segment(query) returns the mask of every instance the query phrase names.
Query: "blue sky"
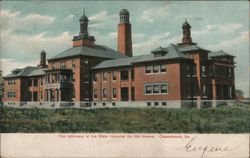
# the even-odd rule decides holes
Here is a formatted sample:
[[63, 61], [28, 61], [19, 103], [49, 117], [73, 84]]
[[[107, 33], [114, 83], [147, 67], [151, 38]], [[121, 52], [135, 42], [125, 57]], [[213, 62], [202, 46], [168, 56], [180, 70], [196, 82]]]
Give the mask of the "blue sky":
[[241, 89], [249, 96], [249, 5], [247, 1], [233, 2], [235, 1], [216, 1], [208, 2], [204, 1], [198, 2], [179, 1], [175, 2], [169, 1], [159, 1], [155, 2], [149, 1], [137, 1], [133, 2], [115, 1], [97, 1], [93, 2], [87, 1], [20, 1], [13, 2], [9, 1], [5, 1], [1, 3], [0, 19], [1, 23], [1, 30], [0, 61], [4, 74], [6, 74], [16, 67], [23, 67], [29, 65], [37, 65], [39, 61], [39, 53], [44, 49], [47, 53], [47, 57], [49, 58], [71, 47], [72, 43], [72, 36], [79, 34], [79, 18], [83, 12], [84, 7], [86, 10], [86, 15], [90, 18], [89, 29], [89, 33], [96, 37], [96, 43], [108, 46], [116, 50], [117, 45], [117, 25], [119, 21], [119, 14], [120, 9], [125, 8], [129, 10], [131, 16], [130, 19], [132, 26], [133, 50], [134, 55], [139, 55], [146, 54], [158, 46], [166, 47], [171, 43], [177, 43], [181, 41], [182, 32], [181, 26], [186, 17], [192, 28], [192, 35], [193, 41], [203, 48], [211, 50], [223, 50], [231, 54], [236, 56], [236, 88]]

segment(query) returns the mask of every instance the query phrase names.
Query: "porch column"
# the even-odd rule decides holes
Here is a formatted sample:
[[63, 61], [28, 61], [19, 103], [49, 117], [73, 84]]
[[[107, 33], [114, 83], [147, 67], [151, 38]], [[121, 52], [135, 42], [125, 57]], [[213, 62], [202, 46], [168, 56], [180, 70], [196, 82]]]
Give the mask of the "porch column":
[[128, 89], [128, 93], [129, 97], [128, 95], [128, 101], [131, 101], [132, 99], [132, 95], [131, 93], [132, 89], [131, 91], [132, 87], [131, 89], [132, 85], [131, 87], [132, 83], [131, 75], [131, 71], [129, 68], [128, 73], [128, 82], [129, 84]]
[[44, 101], [47, 101], [47, 90], [45, 89], [43, 93], [44, 93]]
[[212, 81], [212, 107], [216, 107], [216, 101], [217, 97], [215, 96], [217, 96], [216, 91], [216, 83], [214, 78]]
[[61, 101], [61, 89], [58, 89], [58, 101]]
[[48, 93], [48, 101], [52, 101], [50, 99], [51, 94], [51, 90], [49, 88], [47, 95]]

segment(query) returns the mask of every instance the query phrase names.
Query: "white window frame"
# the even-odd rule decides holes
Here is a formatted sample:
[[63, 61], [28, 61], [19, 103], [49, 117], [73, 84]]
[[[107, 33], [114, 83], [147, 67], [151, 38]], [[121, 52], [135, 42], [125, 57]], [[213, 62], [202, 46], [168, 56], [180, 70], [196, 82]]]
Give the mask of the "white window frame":
[[[167, 82], [163, 82], [159, 83], [145, 83], [144, 86], [144, 95], [165, 95], [169, 93], [169, 83]], [[166, 93], [163, 93], [161, 88], [164, 84], [166, 87]], [[158, 86], [159, 90], [159, 91], [158, 93], [154, 92], [154, 87], [157, 86]], [[151, 91], [151, 93], [147, 93], [147, 88], [148, 86], [152, 88]]]

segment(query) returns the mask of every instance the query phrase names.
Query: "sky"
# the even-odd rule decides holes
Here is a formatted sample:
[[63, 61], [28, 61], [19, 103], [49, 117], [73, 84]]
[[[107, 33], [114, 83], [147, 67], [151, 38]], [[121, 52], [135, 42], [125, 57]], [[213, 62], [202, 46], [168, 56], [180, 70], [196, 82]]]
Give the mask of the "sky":
[[171, 43], [175, 44], [181, 42], [182, 35], [182, 31], [181, 27], [186, 18], [192, 27], [191, 31], [192, 39], [201, 47], [213, 51], [222, 50], [235, 56], [236, 68], [235, 67], [236, 88], [244, 91], [246, 97], [249, 97], [249, 7], [248, 1], [201, 1], [197, 2], [193, 1], [131, 1], [127, 2], [123, 1], [97, 1], [93, 2], [89, 1], [1, 1], [0, 18], [0, 68], [5, 75], [15, 68], [21, 68], [29, 65], [34, 66], [38, 64], [41, 50], [45, 50], [48, 58], [52, 57], [61, 52], [72, 47], [72, 37], [80, 32], [79, 19], [83, 12], [84, 7], [86, 14], [89, 18], [89, 34], [95, 36], [97, 44], [105, 45], [117, 50], [117, 25], [119, 21], [119, 11], [125, 7], [130, 13], [130, 20], [132, 27], [133, 55], [135, 56], [149, 53], [158, 46], [166, 47]]

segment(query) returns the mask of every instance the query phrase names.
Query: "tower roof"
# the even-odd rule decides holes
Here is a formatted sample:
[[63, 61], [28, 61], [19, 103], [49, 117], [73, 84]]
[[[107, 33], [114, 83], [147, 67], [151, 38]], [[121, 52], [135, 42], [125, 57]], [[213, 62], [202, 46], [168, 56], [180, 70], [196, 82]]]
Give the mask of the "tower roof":
[[191, 25], [187, 22], [187, 19], [186, 19], [182, 26], [183, 27], [189, 27], [190, 29]]
[[44, 50], [39, 54], [43, 55], [46, 55], [46, 52]]
[[87, 16], [84, 14], [84, 15], [80, 17], [79, 21], [89, 21]]
[[89, 21], [87, 16], [85, 14], [85, 8], [83, 8], [83, 14], [80, 18], [79, 21]]
[[123, 15], [129, 15], [129, 13], [127, 9], [123, 9], [119, 11], [121, 12], [118, 14]]

